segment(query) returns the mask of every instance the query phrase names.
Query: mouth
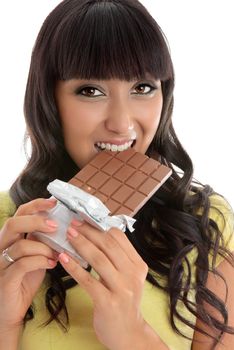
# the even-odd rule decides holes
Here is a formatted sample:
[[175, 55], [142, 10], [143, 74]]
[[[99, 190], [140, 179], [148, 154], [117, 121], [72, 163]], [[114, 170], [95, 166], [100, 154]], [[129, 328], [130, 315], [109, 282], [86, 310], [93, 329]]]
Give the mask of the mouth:
[[134, 146], [136, 142], [136, 140], [131, 140], [129, 141], [119, 145], [110, 143], [98, 142], [95, 145], [96, 149], [99, 151], [106, 150], [114, 152], [120, 152], [128, 149]]

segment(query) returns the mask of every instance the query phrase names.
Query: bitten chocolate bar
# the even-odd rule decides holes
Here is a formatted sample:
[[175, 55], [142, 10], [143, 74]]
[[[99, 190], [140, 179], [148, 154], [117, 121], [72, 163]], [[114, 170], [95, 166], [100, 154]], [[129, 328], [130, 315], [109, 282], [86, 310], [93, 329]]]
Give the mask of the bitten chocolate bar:
[[168, 178], [173, 173], [171, 169], [155, 160], [130, 148], [126, 151], [118, 152], [103, 151], [99, 153], [68, 182], [99, 198], [107, 207], [110, 211], [112, 215], [124, 214], [133, 217], [147, 201], [159, 188]]

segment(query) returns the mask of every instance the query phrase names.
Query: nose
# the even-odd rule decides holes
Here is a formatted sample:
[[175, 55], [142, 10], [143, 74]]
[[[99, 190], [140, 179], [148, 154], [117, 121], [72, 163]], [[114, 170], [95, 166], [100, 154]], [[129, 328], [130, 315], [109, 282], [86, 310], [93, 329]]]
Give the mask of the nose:
[[118, 99], [118, 102], [111, 103], [109, 106], [108, 111], [107, 117], [105, 121], [105, 126], [107, 130], [113, 133], [121, 135], [128, 135], [130, 131], [134, 128], [133, 123], [133, 119], [131, 116], [131, 112], [129, 107], [127, 103], [121, 102]]

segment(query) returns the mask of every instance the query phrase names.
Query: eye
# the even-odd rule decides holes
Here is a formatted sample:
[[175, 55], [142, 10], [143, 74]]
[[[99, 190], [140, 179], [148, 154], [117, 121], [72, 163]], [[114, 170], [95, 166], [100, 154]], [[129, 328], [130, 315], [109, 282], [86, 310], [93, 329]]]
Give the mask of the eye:
[[88, 87], [84, 87], [77, 90], [76, 93], [77, 95], [81, 95], [87, 97], [92, 97], [90, 98], [96, 97], [103, 96], [103, 93], [99, 90], [97, 88], [90, 86], [86, 86]]
[[145, 83], [143, 83], [138, 85], [133, 89], [137, 92], [134, 92], [134, 94], [141, 95], [145, 95], [149, 94], [155, 90], [156, 90], [156, 87], [150, 85]]

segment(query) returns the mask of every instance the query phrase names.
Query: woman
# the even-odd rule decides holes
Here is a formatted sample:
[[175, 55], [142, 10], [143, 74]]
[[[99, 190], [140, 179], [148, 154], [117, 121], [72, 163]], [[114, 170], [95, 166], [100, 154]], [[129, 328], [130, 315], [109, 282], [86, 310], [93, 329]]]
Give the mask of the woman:
[[[199, 349], [222, 348], [222, 342], [230, 350], [234, 344], [233, 331], [234, 316], [230, 306], [234, 292], [231, 282], [234, 275], [232, 253], [234, 249], [233, 232], [233, 213], [224, 199], [214, 193], [210, 187], [192, 183], [193, 169], [192, 162], [176, 136], [172, 122], [174, 76], [172, 63], [162, 31], [143, 6], [137, 0], [65, 0], [52, 11], [43, 24], [33, 51], [25, 98], [25, 115], [32, 152], [26, 167], [13, 184], [9, 192], [1, 195], [1, 216], [2, 226], [0, 244], [1, 253], [0, 264], [0, 346], [5, 349], [102, 349]], [[173, 172], [171, 177], [137, 214], [134, 234], [112, 229], [105, 236], [89, 225], [73, 221], [67, 231], [67, 238], [76, 250], [89, 264], [87, 271], [65, 253], [58, 255], [43, 243], [33, 240], [29, 233], [36, 231], [51, 232], [56, 231], [57, 223], [41, 216], [40, 212], [54, 207], [56, 202], [48, 199], [47, 184], [56, 178], [67, 182], [99, 152], [105, 149], [121, 151], [129, 146], [171, 167]]]

